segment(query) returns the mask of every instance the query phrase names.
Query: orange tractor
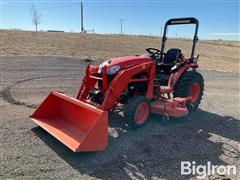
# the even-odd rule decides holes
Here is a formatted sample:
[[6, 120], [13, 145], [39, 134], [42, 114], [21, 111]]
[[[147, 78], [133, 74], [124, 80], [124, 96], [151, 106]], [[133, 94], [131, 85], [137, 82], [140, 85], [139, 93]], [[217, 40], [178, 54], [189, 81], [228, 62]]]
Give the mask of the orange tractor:
[[[185, 116], [198, 107], [202, 98], [204, 86], [204, 81], [202, 75], [195, 70], [198, 68], [197, 59], [194, 55], [195, 47], [198, 37], [197, 36], [199, 23], [197, 19], [192, 18], [181, 18], [171, 19], [166, 22], [162, 39], [162, 45], [161, 50], [153, 48], [146, 48], [147, 53], [142, 55], [114, 58], [108, 60], [97, 66], [88, 65], [79, 90], [75, 98], [69, 97], [62, 93], [54, 91], [50, 93], [47, 97], [31, 116], [32, 120], [64, 144], [74, 152], [87, 151], [100, 151], [107, 147], [108, 141], [108, 112], [112, 110], [121, 103], [124, 107], [124, 114], [128, 121], [130, 126], [135, 128], [143, 126], [148, 119], [150, 112], [165, 116], [174, 117], [181, 117]], [[180, 25], [183, 24], [194, 24], [196, 25], [191, 54], [191, 58], [185, 58], [180, 49], [175, 48], [164, 51], [165, 47], [167, 28], [170, 25]]]

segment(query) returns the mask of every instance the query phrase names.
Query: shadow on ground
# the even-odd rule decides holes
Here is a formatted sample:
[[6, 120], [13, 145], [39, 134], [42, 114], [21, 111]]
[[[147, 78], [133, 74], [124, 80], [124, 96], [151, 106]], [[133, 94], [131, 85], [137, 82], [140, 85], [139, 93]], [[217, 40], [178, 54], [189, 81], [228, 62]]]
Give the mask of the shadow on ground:
[[[236, 162], [240, 157], [239, 149], [227, 141], [239, 143], [240, 137], [239, 131], [240, 127], [240, 121], [228, 116], [222, 116], [201, 110], [199, 110], [184, 119], [166, 122], [161, 120], [159, 116], [153, 115], [145, 127], [137, 130], [131, 130], [123, 122], [118, 120], [124, 119], [116, 112], [109, 115], [110, 120], [109, 125], [110, 129], [113, 129], [116, 136], [109, 136], [109, 145], [107, 149], [101, 152], [93, 153], [73, 153], [63, 145], [39, 127], [32, 129], [35, 134], [39, 137], [61, 157], [65, 161], [81, 174], [87, 174], [93, 177], [105, 179], [130, 179], [134, 178], [141, 179], [148, 179], [156, 177], [171, 179], [180, 179], [180, 162], [183, 161], [196, 161], [196, 163], [206, 165], [208, 160], [214, 165], [224, 165]], [[189, 178], [192, 176], [181, 176], [183, 178]]]

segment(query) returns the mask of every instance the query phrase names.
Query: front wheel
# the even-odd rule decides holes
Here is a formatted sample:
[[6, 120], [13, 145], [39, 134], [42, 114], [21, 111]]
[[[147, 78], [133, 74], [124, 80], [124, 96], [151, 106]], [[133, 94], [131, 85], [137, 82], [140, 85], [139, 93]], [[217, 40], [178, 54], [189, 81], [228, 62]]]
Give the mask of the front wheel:
[[176, 97], [188, 97], [190, 96], [192, 100], [191, 99], [191, 103], [188, 105], [188, 109], [191, 111], [196, 110], [201, 102], [203, 94], [204, 88], [204, 80], [201, 74], [195, 71], [186, 71], [180, 78], [174, 88], [173, 96]]
[[146, 122], [149, 117], [150, 111], [150, 102], [146, 97], [142, 96], [136, 96], [130, 99], [129, 98], [128, 104], [125, 105], [124, 111], [124, 115], [127, 120], [129, 125], [133, 128], [135, 129], [136, 128], [142, 127]]

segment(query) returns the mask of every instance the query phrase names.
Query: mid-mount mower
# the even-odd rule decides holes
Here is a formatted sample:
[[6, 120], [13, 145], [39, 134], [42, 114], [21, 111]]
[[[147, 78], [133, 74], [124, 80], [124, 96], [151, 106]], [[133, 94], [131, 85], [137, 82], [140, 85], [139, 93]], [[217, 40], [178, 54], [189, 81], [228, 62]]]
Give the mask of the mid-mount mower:
[[[174, 117], [182, 117], [197, 109], [202, 98], [204, 87], [204, 81], [202, 75], [195, 70], [198, 68], [197, 60], [199, 58], [194, 56], [196, 42], [197, 42], [198, 27], [199, 23], [196, 18], [191, 17], [189, 18], [182, 18], [170, 19], [165, 24], [161, 50], [153, 48], [146, 48], [147, 53], [142, 55], [114, 58], [108, 60], [99, 65], [95, 66], [89, 64], [86, 68], [86, 73], [83, 79], [78, 92], [75, 98], [69, 97], [60, 92], [52, 91], [31, 116], [32, 120], [64, 144], [74, 152], [87, 151], [100, 151], [107, 147], [108, 141], [108, 112], [114, 109], [119, 104], [124, 105], [124, 114], [127, 119], [130, 126], [135, 128], [140, 127], [146, 122], [149, 116], [150, 112], [165, 116]], [[195, 33], [193, 39], [192, 49], [190, 58], [186, 58], [182, 53], [181, 49], [173, 48], [164, 52], [168, 25], [181, 25], [183, 24], [195, 24]]]

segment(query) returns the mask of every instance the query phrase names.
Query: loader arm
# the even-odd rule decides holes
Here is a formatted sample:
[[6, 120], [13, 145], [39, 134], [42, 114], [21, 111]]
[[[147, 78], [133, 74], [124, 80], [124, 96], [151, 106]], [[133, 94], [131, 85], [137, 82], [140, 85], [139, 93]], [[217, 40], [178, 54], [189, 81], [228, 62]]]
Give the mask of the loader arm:
[[[149, 62], [143, 64], [132, 67], [133, 68], [126, 69], [120, 72], [112, 81], [109, 86], [108, 90], [106, 91], [105, 98], [101, 107], [101, 109], [108, 111], [115, 107], [116, 103], [118, 101], [121, 94], [127, 87], [130, 82], [137, 82], [135, 81], [142, 82], [147, 81], [148, 85], [148, 88], [146, 94], [147, 99], [151, 99], [153, 95], [153, 85], [155, 73], [155, 63], [153, 62]], [[132, 77], [137, 74], [144, 71], [147, 72], [147, 78], [145, 78], [133, 79]]]

